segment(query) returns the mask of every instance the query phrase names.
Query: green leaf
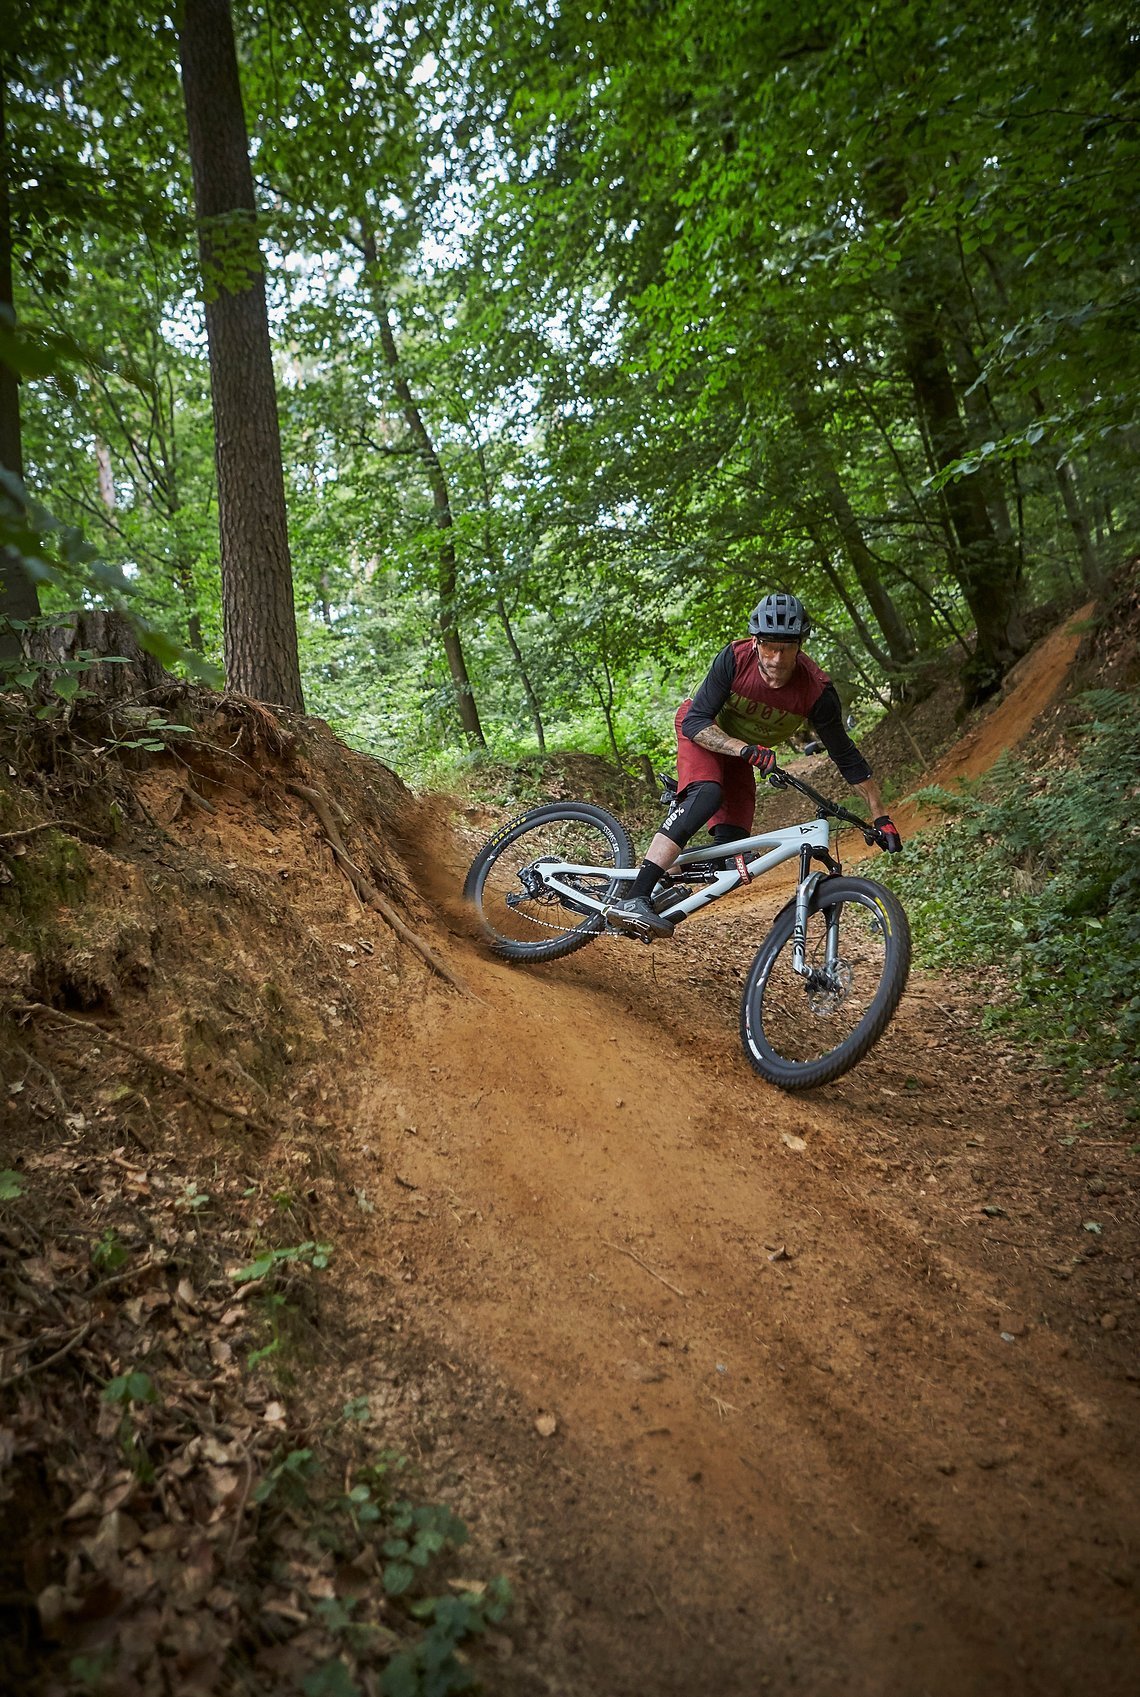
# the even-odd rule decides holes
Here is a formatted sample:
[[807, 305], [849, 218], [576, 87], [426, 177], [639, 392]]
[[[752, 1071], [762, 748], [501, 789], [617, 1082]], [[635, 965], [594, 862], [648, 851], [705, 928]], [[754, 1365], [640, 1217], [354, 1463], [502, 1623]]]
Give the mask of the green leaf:
[[382, 1578], [384, 1589], [391, 1597], [403, 1594], [412, 1583], [415, 1577], [415, 1569], [406, 1561], [391, 1561], [385, 1565]]
[[305, 1676], [300, 1685], [305, 1697], [361, 1697], [361, 1689], [352, 1678], [346, 1665], [339, 1656]]
[[24, 1193], [26, 1186], [22, 1176], [17, 1172], [11, 1169], [6, 1169], [0, 1173], [0, 1202], [14, 1200], [20, 1197]]
[[409, 1652], [402, 1651], [390, 1660], [381, 1676], [380, 1689], [383, 1697], [422, 1697], [422, 1689], [415, 1661]]
[[150, 1404], [157, 1402], [158, 1394], [153, 1382], [148, 1374], [138, 1371], [133, 1371], [115, 1378], [107, 1384], [102, 1393], [102, 1400], [112, 1404], [117, 1403], [127, 1405], [135, 1403]]

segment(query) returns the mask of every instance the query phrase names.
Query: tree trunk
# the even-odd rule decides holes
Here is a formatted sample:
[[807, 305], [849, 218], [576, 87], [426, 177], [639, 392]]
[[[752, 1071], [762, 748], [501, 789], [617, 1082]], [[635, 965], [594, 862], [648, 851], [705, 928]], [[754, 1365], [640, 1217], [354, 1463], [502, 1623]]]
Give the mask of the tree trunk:
[[[0, 61], [0, 315], [15, 323], [8, 151], [4, 104], [6, 68]], [[13, 549], [0, 547], [0, 620], [26, 621], [37, 618], [40, 612], [36, 587], [24, 568], [20, 555]], [[18, 379], [17, 372], [0, 358], [0, 465], [23, 483], [23, 464]], [[0, 660], [18, 657], [21, 646], [18, 635], [0, 626]], [[0, 491], [0, 507], [14, 501], [14, 497]]]
[[808, 448], [826, 501], [843, 543], [846, 554], [883, 635], [891, 663], [902, 668], [914, 659], [916, 651], [912, 636], [888, 592], [880, 581], [877, 565], [866, 544], [861, 529], [826, 444], [814, 420], [806, 396], [793, 382], [789, 392], [791, 410]]
[[439, 625], [463, 729], [469, 745], [485, 748], [486, 744], [471, 683], [467, 670], [458, 622], [457, 593], [458, 574], [453, 522], [446, 476], [431, 438], [404, 374], [386, 302], [376, 272], [378, 255], [374, 236], [370, 232], [365, 234], [362, 244], [366, 266], [372, 273], [371, 288], [383, 354], [406, 422], [427, 477], [432, 496], [435, 523], [438, 533], [439, 562], [438, 577]]
[[96, 437], [95, 449], [99, 497], [108, 514], [113, 515], [116, 508], [116, 494], [112, 461], [109, 444], [101, 438]]
[[496, 607], [527, 701], [540, 753], [545, 754], [546, 750], [544, 731], [539, 702], [528, 673], [524, 658], [511, 625], [501, 590], [496, 590]]
[[861, 642], [869, 655], [882, 670], [889, 674], [893, 669], [890, 657], [877, 643], [861, 613], [849, 595], [838, 570], [832, 563], [827, 549], [821, 538], [812, 531], [812, 539], [815, 545], [817, 558], [823, 572], [837, 593], [853, 624]]
[[[1084, 584], [1098, 594], [1103, 586], [1104, 578], [1098, 562], [1087, 520], [1079, 496], [1075, 468], [1067, 455], [1059, 461], [1053, 461], [1053, 472], [1066, 516], [1073, 535]], [[1038, 388], [1034, 387], [1030, 392], [1030, 400], [1038, 417], [1044, 416], [1046, 411], [1044, 400]]]
[[219, 511], [225, 666], [229, 687], [258, 699], [303, 712], [278, 415], [253, 186], [229, 0], [184, 0], [180, 53], [195, 194], [210, 363]]
[[[1024, 652], [1028, 642], [1019, 607], [1019, 568], [1011, 545], [998, 539], [990, 515], [981, 474], [950, 479], [942, 492], [958, 544], [952, 564], [977, 628], [975, 652], [963, 673], [967, 704], [972, 706], [994, 692], [1011, 664]], [[935, 466], [942, 471], [968, 453], [968, 443], [941, 339], [923, 310], [898, 302], [897, 318], [903, 338], [904, 358], [918, 407], [927, 427]]]
[[546, 754], [544, 730], [538, 696], [532, 684], [523, 654], [512, 627], [501, 587], [502, 563], [493, 539], [491, 523], [492, 508], [491, 487], [483, 444], [472, 429], [482, 489], [483, 509], [484, 551], [489, 571], [495, 584], [496, 609], [526, 697], [540, 753]]

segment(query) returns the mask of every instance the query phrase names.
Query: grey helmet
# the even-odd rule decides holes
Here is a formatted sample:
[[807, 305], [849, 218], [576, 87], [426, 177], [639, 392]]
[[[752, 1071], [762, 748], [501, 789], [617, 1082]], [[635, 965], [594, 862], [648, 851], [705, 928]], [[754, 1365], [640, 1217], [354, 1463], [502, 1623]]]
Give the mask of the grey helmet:
[[799, 599], [792, 594], [772, 593], [761, 601], [750, 616], [748, 630], [751, 635], [771, 640], [803, 641], [810, 635], [811, 621]]

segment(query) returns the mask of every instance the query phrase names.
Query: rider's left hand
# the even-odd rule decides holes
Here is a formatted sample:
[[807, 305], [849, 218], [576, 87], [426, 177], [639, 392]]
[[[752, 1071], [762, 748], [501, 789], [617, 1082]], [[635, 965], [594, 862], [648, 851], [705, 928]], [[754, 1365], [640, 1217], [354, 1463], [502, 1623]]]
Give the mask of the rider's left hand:
[[882, 846], [886, 852], [893, 854], [901, 852], [903, 846], [900, 833], [889, 816], [883, 815], [873, 821], [875, 829], [879, 832], [883, 840]]

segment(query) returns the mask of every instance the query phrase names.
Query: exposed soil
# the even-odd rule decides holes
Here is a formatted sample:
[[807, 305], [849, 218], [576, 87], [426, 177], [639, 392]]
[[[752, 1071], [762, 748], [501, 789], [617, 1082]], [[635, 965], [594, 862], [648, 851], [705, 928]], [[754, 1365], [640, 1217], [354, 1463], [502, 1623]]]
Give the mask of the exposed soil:
[[[1136, 1162], [1117, 1112], [1094, 1096], [1073, 1102], [1058, 1081], [984, 1034], [971, 985], [917, 977], [881, 1045], [838, 1085], [796, 1099], [762, 1084], [747, 1067], [736, 1035], [739, 988], [781, 892], [749, 891], [653, 948], [605, 938], [565, 962], [520, 970], [488, 958], [456, 893], [483, 830], [439, 801], [384, 802], [415, 896], [391, 854], [388, 885], [470, 993], [452, 991], [357, 902], [315, 842], [303, 808], [210, 790], [217, 813], [165, 804], [174, 780], [158, 772], [146, 794], [185, 885], [207, 864], [227, 869], [235, 891], [274, 888], [280, 993], [313, 982], [308, 1019], [288, 1022], [305, 1067], [289, 1092], [307, 1111], [306, 1155], [259, 1146], [257, 1163], [320, 1173], [313, 1135], [327, 1139], [330, 1178], [311, 1181], [306, 1230], [337, 1242], [338, 1347], [304, 1389], [314, 1406], [365, 1392], [386, 1439], [414, 1455], [426, 1485], [470, 1520], [477, 1559], [511, 1575], [517, 1610], [480, 1664], [486, 1690], [508, 1694], [881, 1693], [901, 1697], [1134, 1691], [1140, 1633], [1135, 1585], [1140, 1506]], [[977, 733], [929, 776], [973, 772], [1022, 737], [1059, 684], [1078, 636], [1070, 627], [1036, 648]], [[148, 1005], [122, 992], [136, 1042], [156, 1041], [172, 984], [156, 973]], [[229, 932], [235, 975], [263, 949], [250, 916]], [[250, 1691], [297, 1689], [279, 1658], [281, 1684], [251, 1682]], [[353, 772], [337, 797], [351, 812]]]

